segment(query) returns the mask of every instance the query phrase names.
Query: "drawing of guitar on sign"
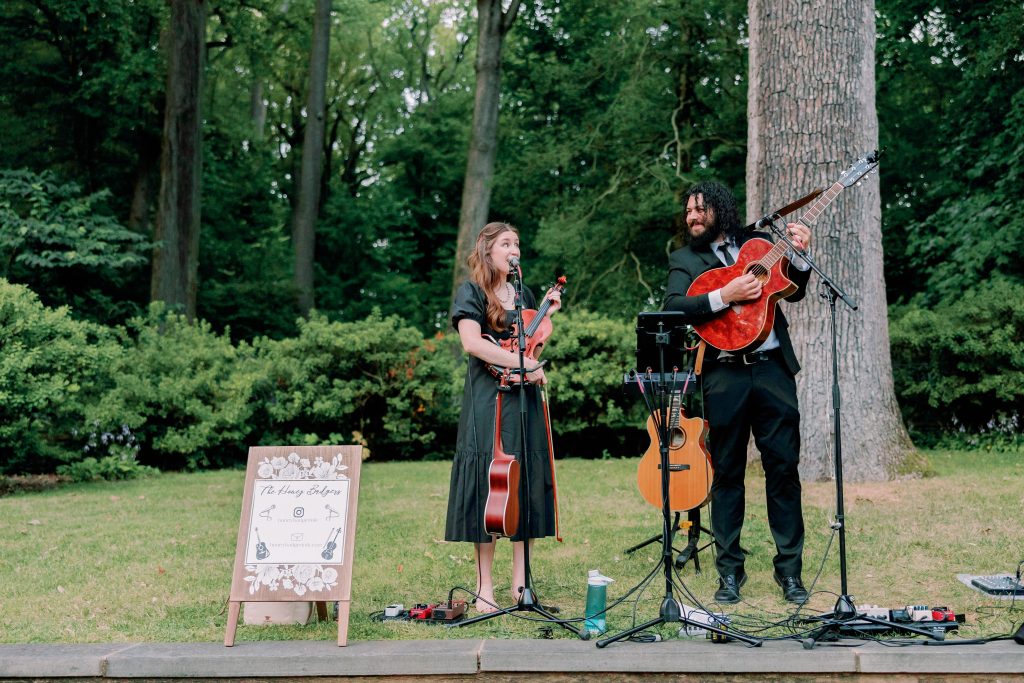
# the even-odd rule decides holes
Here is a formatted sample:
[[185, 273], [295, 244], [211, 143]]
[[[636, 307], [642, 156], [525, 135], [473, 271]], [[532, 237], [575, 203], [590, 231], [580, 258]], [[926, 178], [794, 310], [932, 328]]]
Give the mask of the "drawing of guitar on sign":
[[270, 553], [266, 543], [262, 541], [259, 535], [258, 527], [255, 527], [255, 533], [257, 538], [256, 555], [257, 560], [263, 560], [269, 557]]
[[337, 548], [337, 538], [342, 530], [340, 527], [336, 529], [331, 529], [334, 533], [334, 537], [328, 541], [321, 555], [323, 559], [329, 561], [333, 559], [334, 553]]

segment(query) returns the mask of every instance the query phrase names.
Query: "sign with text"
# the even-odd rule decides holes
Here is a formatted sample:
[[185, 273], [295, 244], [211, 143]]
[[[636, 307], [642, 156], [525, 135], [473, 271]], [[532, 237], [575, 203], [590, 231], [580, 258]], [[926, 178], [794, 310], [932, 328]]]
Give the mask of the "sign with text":
[[224, 645], [232, 646], [241, 602], [309, 601], [317, 603], [319, 616], [325, 617], [327, 602], [338, 602], [339, 645], [346, 645], [359, 474], [362, 450], [360, 446], [322, 446], [318, 447], [255, 447], [250, 449], [229, 605], [229, 617]]

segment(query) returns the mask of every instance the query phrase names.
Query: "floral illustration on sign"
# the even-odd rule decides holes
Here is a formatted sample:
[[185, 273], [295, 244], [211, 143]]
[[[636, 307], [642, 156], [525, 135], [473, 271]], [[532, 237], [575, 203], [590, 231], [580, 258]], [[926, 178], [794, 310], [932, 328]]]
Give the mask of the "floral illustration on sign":
[[257, 476], [262, 479], [315, 480], [347, 480], [348, 476], [343, 473], [349, 467], [342, 464], [342, 456], [338, 453], [329, 462], [318, 456], [311, 462], [309, 458], [302, 457], [293, 451], [287, 457], [277, 456], [270, 458], [265, 457], [257, 467]]
[[276, 591], [280, 588], [286, 590], [292, 590], [297, 596], [302, 596], [309, 592], [318, 592], [327, 590], [337, 585], [338, 575], [336, 568], [313, 564], [298, 564], [296, 565], [246, 565], [246, 569], [250, 574], [243, 579], [249, 583], [249, 594], [255, 594], [262, 586], [271, 591]]

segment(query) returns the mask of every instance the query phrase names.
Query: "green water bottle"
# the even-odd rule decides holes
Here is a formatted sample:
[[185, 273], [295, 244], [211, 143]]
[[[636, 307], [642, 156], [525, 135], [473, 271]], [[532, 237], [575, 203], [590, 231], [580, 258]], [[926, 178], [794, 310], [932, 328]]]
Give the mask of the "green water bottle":
[[607, 628], [605, 612], [607, 604], [607, 586], [614, 580], [602, 575], [597, 569], [588, 571], [588, 580], [584, 628], [591, 636], [600, 635], [606, 632]]

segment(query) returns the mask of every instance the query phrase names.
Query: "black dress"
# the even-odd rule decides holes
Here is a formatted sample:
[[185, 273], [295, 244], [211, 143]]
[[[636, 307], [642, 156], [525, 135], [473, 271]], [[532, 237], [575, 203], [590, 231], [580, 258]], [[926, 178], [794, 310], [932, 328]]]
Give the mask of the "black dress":
[[[493, 457], [495, 414], [498, 381], [487, 371], [484, 361], [469, 355], [455, 454], [452, 467], [445, 536], [446, 541], [490, 542], [492, 538], [485, 530], [484, 516], [488, 491], [488, 469]], [[554, 489], [543, 410], [538, 387], [525, 386], [527, 422], [527, 462], [520, 467], [529, 475], [529, 535], [520, 527], [514, 541], [555, 535]], [[451, 320], [455, 328], [463, 317], [475, 320], [481, 325], [482, 332], [500, 340], [509, 337], [509, 330], [497, 332], [489, 327], [486, 318], [486, 297], [482, 289], [470, 280], [460, 286], [451, 310]], [[502, 444], [505, 452], [518, 458], [521, 453], [520, 388], [516, 385], [502, 397]], [[536, 299], [530, 290], [524, 287], [523, 307], [536, 309]], [[525, 480], [520, 487], [521, 506], [525, 504]], [[514, 318], [514, 310], [507, 316], [510, 323]]]

